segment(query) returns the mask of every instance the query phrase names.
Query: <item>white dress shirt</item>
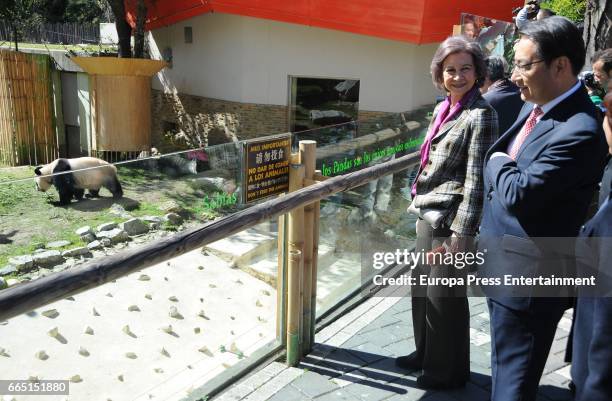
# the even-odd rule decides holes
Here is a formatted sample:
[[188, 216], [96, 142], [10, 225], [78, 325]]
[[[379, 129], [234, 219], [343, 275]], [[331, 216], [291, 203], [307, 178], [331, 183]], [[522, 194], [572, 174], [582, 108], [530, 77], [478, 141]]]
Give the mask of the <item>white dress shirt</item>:
[[[541, 107], [543, 114], [535, 120], [538, 122], [550, 111], [561, 102], [574, 93], [581, 87], [581, 83], [579, 79], [577, 82], [568, 90], [559, 96], [543, 105], [539, 107]], [[510, 141], [507, 148], [507, 152], [495, 152], [491, 155], [490, 159], [501, 156], [509, 157], [509, 154], [516, 139], [525, 128], [525, 124]], [[534, 108], [538, 106], [535, 104]]]

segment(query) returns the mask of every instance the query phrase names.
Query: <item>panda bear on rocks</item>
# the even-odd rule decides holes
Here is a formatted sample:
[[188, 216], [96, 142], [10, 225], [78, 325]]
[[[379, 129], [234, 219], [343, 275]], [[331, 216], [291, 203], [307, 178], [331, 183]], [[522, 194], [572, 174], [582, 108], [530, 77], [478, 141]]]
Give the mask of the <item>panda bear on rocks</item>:
[[65, 205], [70, 203], [73, 196], [78, 200], [82, 199], [85, 189], [88, 189], [89, 194], [93, 197], [97, 197], [101, 187], [107, 188], [113, 195], [114, 200], [122, 197], [123, 193], [121, 185], [117, 177], [117, 171], [116, 167], [101, 159], [90, 157], [82, 157], [78, 158], [66, 159], [61, 158], [42, 166], [36, 167], [35, 172], [37, 176], [36, 181], [37, 191], [47, 192], [51, 185], [55, 185], [60, 197], [60, 204]]

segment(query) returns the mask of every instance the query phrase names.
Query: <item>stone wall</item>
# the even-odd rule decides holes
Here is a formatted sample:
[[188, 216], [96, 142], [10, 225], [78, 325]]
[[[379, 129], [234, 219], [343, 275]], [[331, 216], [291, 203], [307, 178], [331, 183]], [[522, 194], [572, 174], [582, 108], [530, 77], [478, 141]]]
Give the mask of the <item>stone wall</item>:
[[233, 102], [184, 94], [172, 94], [152, 89], [152, 145], [157, 148], [163, 153], [188, 147], [209, 146], [232, 141], [254, 138], [266, 135], [287, 132], [288, 128], [286, 106], [254, 104]]
[[[184, 94], [171, 94], [153, 89], [152, 94], [152, 146], [156, 147], [162, 153], [201, 146], [209, 146], [236, 140], [249, 139], [288, 131], [288, 115], [287, 106], [257, 104], [233, 102]], [[376, 129], [376, 122], [397, 113], [360, 110], [358, 116], [360, 123], [360, 129], [369, 132]]]

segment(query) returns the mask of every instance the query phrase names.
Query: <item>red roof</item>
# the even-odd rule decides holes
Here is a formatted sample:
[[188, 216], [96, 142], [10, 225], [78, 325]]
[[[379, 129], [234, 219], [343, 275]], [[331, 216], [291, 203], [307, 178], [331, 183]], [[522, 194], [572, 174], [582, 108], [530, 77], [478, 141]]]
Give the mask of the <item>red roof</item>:
[[[453, 25], [459, 24], [460, 14], [464, 12], [507, 21], [511, 21], [511, 9], [523, 4], [524, 0], [319, 0], [146, 0], [148, 10], [147, 29], [153, 29], [173, 24], [205, 13], [214, 12], [240, 15], [331, 29], [420, 44], [438, 42], [451, 35]], [[125, 0], [128, 11], [128, 20], [133, 26], [135, 1]]]

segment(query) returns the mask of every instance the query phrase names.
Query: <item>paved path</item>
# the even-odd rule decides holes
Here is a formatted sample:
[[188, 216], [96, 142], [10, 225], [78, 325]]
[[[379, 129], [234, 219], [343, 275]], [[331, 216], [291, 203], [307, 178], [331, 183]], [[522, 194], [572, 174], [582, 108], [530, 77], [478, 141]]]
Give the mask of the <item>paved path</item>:
[[[490, 351], [489, 318], [484, 298], [470, 298], [471, 330], [471, 379], [463, 389], [451, 391], [427, 391], [417, 388], [414, 374], [397, 368], [394, 364], [394, 357], [406, 354], [414, 350], [410, 300], [405, 298], [372, 298], [318, 333], [316, 337], [317, 345], [297, 368], [287, 368], [284, 364], [275, 362], [233, 386], [214, 399], [219, 401], [238, 400], [252, 401], [263, 400], [285, 401], [302, 400], [353, 400], [376, 401], [380, 400], [477, 401], [488, 401], [490, 392]], [[569, 381], [569, 365], [563, 362], [566, 341], [571, 324], [571, 311], [560, 322], [540, 386], [538, 401], [570, 401], [572, 397], [567, 389]]]

